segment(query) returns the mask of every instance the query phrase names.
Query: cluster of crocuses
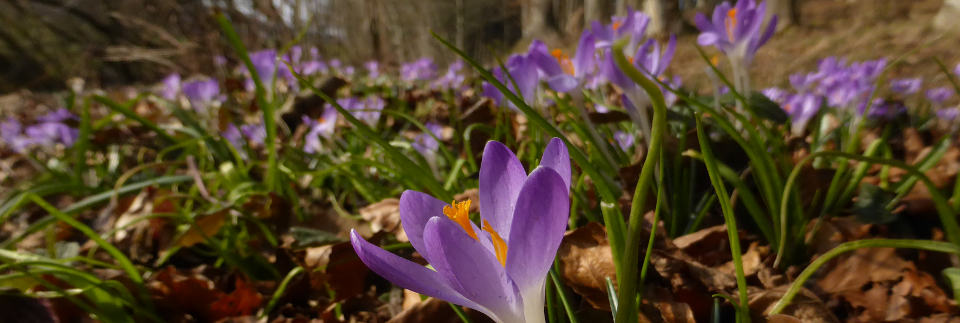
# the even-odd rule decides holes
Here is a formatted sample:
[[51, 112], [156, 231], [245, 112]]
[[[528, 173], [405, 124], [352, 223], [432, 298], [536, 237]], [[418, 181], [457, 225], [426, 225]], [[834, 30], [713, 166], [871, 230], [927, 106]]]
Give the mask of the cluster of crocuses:
[[[831, 108], [843, 117], [878, 119], [891, 119], [907, 112], [904, 100], [920, 95], [923, 85], [923, 80], [919, 78], [905, 78], [891, 80], [887, 89], [877, 89], [877, 79], [886, 66], [886, 59], [847, 63], [844, 59], [829, 57], [821, 60], [817, 70], [807, 73], [799, 73], [790, 76], [791, 89], [767, 88], [761, 92], [778, 103], [792, 118], [792, 130], [795, 135], [801, 135], [805, 129], [808, 122], [825, 107]], [[924, 92], [926, 98], [939, 117], [952, 120], [957, 113], [958, 107], [946, 105], [952, 97], [955, 90], [947, 87], [935, 87]], [[896, 100], [883, 99], [890, 96]], [[870, 97], [875, 97], [871, 102]], [[960, 73], [955, 76], [960, 77]]]
[[[672, 89], [680, 85], [679, 77], [668, 81], [662, 76], [673, 57], [676, 40], [672, 35], [662, 51], [659, 43], [644, 36], [651, 18], [641, 12], [629, 9], [626, 16], [611, 18], [609, 25], [595, 21], [581, 33], [576, 51], [572, 57], [558, 49], [551, 49], [541, 41], [533, 41], [526, 52], [509, 56], [503, 69], [496, 67], [492, 70], [493, 74], [512, 91], [522, 97], [526, 103], [542, 109], [551, 102], [543, 98], [544, 83], [555, 92], [570, 93], [576, 97], [580, 96], [579, 91], [601, 91], [605, 85], [615, 86], [624, 94], [621, 98], [623, 107], [644, 134], [649, 132], [648, 108], [650, 101], [646, 94], [617, 67], [613, 59], [613, 42], [627, 37], [629, 43], [624, 49], [624, 54], [632, 60], [634, 67], [653, 79], [664, 80]], [[483, 83], [483, 94], [499, 104], [503, 104], [504, 95], [491, 84]], [[676, 96], [667, 96], [671, 104]], [[509, 107], [516, 108], [512, 102], [506, 102]], [[595, 102], [598, 108], [605, 102]]]
[[10, 149], [19, 153], [25, 153], [32, 148], [50, 149], [62, 144], [67, 147], [72, 146], [78, 138], [79, 130], [67, 124], [68, 120], [77, 120], [76, 116], [63, 107], [59, 109], [37, 118], [36, 123], [24, 127], [22, 123], [12, 117], [0, 122], [0, 142]]
[[[336, 59], [322, 60], [316, 48], [305, 49], [294, 45], [284, 55], [279, 55], [277, 50], [267, 49], [250, 52], [249, 56], [259, 79], [267, 90], [268, 95], [287, 93], [297, 95], [300, 89], [295, 73], [308, 79], [320, 76], [337, 76], [356, 83], [374, 82], [379, 84], [398, 79], [411, 84], [415, 82], [439, 91], [452, 91], [456, 94], [469, 89], [462, 61], [456, 61], [449, 65], [445, 73], [439, 75], [437, 65], [431, 58], [422, 58], [402, 65], [398, 76], [392, 78], [382, 70], [379, 61], [369, 61], [364, 64], [365, 73], [357, 73], [355, 68]], [[226, 94], [221, 92], [219, 81], [215, 78], [197, 77], [186, 81], [176, 72], [165, 77], [157, 94], [168, 101], [189, 106], [206, 117], [216, 117], [209, 108], [218, 107], [226, 100]], [[323, 140], [329, 141], [334, 132], [337, 118], [337, 111], [327, 104], [321, 117], [315, 120], [302, 115], [303, 123], [308, 129], [304, 137], [303, 150], [308, 153], [322, 152]], [[386, 105], [386, 101], [378, 96], [372, 95], [364, 97], [350, 97], [338, 99], [338, 103], [359, 119], [372, 126], [379, 121], [381, 112]], [[249, 124], [238, 127], [230, 123], [221, 135], [245, 156], [244, 148], [248, 143], [255, 146], [263, 144], [265, 133], [261, 124]], [[231, 70], [226, 67], [228, 61], [225, 57], [219, 56], [214, 58], [214, 64], [232, 74], [246, 77], [245, 88], [249, 93], [255, 91], [255, 83], [245, 65], [239, 64]], [[431, 147], [436, 145], [427, 145], [421, 147]]]

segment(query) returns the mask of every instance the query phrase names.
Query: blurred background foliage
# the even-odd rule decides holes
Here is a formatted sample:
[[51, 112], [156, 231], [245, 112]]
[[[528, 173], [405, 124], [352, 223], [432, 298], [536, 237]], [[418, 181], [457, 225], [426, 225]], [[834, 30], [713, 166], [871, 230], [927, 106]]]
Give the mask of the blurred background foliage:
[[[0, 93], [18, 89], [55, 90], [65, 88], [67, 78], [81, 77], [95, 87], [156, 81], [169, 72], [213, 74], [212, 57], [230, 52], [211, 17], [213, 12], [223, 12], [227, 15], [250, 48], [278, 48], [296, 39], [306, 47], [314, 46], [327, 58], [337, 57], [348, 64], [359, 65], [366, 60], [377, 59], [388, 68], [422, 57], [432, 57], [443, 63], [453, 58], [430, 35], [430, 30], [453, 42], [472, 56], [486, 62], [525, 45], [534, 37], [559, 47], [573, 47], [580, 31], [592, 21], [602, 21], [631, 7], [641, 9], [653, 18], [648, 32], [661, 37], [672, 33], [696, 37], [691, 18], [697, 13], [710, 11], [720, 0], [276, 0], [0, 0], [0, 87]], [[890, 25], [893, 18], [902, 18], [930, 29], [955, 30], [960, 3], [954, 0], [767, 0], [771, 12], [780, 16], [780, 30], [799, 25], [806, 27], [802, 34], [816, 33], [818, 29], [841, 27], [851, 31], [853, 25], [877, 26]], [[812, 46], [789, 49], [795, 52], [818, 49]]]

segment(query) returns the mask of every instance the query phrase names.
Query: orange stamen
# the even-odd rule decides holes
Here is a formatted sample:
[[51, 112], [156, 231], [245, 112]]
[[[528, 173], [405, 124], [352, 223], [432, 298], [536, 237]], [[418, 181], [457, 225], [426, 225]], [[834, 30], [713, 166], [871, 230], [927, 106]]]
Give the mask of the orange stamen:
[[737, 20], [736, 18], [736, 14], [737, 12], [736, 8], [731, 8], [727, 13], [729, 19], [726, 27], [729, 39], [733, 40], [734, 36], [733, 35], [733, 31], [736, 25]]
[[719, 60], [718, 56], [715, 55], [710, 58], [711, 65], [718, 66], [719, 62]]
[[455, 200], [448, 206], [444, 206], [443, 210], [443, 214], [460, 225], [467, 234], [472, 238], [476, 240], [478, 239], [477, 235], [473, 229], [469, 217], [469, 208], [472, 200], [461, 201], [463, 202], [456, 202]]
[[575, 70], [571, 59], [559, 49], [554, 49], [550, 54], [557, 60], [564, 72], [570, 75], [574, 75]]
[[482, 222], [483, 225], [482, 230], [486, 231], [491, 235], [491, 239], [494, 247], [495, 254], [499, 262], [505, 267], [507, 255], [507, 244], [492, 227], [485, 219]]
[[621, 27], [622, 23], [621, 21], [614, 21], [612, 25], [613, 30], [616, 31]]

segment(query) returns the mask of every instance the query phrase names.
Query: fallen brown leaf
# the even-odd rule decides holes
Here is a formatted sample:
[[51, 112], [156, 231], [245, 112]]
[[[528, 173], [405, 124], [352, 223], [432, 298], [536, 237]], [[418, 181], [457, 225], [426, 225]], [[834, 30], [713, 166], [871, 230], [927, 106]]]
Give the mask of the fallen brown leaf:
[[[388, 321], [389, 323], [424, 322], [438, 322], [436, 323], [448, 322], [453, 323], [462, 322], [458, 315], [453, 311], [448, 303], [434, 298], [428, 298], [428, 299], [418, 303], [407, 309], [402, 312]], [[493, 322], [489, 318], [478, 312], [468, 308], [464, 308], [464, 312], [470, 317], [472, 322]]]
[[[816, 323], [826, 323], [841, 322], [829, 310], [826, 306], [817, 296], [807, 289], [801, 289], [801, 292], [796, 295], [792, 301], [780, 314], [767, 318], [767, 322], [793, 322]], [[753, 321], [762, 322], [764, 317], [783, 296], [788, 286], [784, 285], [776, 288], [760, 290], [754, 290], [750, 292], [748, 304], [751, 310], [751, 314]]]
[[225, 222], [229, 213], [229, 209], [224, 209], [213, 213], [202, 216], [196, 220], [195, 224], [190, 227], [185, 233], [176, 240], [174, 244], [181, 247], [189, 247], [204, 241], [218, 232]]
[[608, 277], [616, 284], [616, 273], [609, 244], [604, 227], [598, 223], [592, 222], [565, 235], [558, 252], [559, 264], [559, 270], [565, 283], [594, 307], [601, 310], [610, 310], [606, 287], [606, 281]]
[[373, 233], [384, 231], [396, 234], [398, 240], [402, 242], [408, 241], [407, 238], [400, 225], [399, 204], [399, 199], [394, 198], [390, 198], [367, 206], [359, 210], [359, 214], [364, 220], [369, 222]]

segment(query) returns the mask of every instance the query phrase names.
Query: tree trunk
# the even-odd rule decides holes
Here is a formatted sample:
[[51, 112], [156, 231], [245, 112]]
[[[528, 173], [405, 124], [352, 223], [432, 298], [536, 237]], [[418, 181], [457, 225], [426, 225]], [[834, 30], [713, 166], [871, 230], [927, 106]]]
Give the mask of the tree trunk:
[[550, 0], [524, 0], [522, 3], [522, 10], [521, 14], [522, 20], [522, 38], [534, 38], [544, 34], [548, 31], [547, 16], [549, 12]]
[[960, 0], [944, 0], [943, 4], [935, 17], [934, 16], [933, 24], [936, 29], [943, 31], [948, 31], [957, 32], [960, 28]]
[[605, 15], [604, 4], [607, 2], [600, 0], [584, 0], [584, 25], [589, 26], [594, 21], [601, 21], [601, 22], [605, 19]]
[[778, 20], [777, 31], [779, 31], [789, 26], [800, 23], [798, 0], [766, 0], [767, 10], [767, 15], [765, 18], [765, 22], [769, 22], [770, 18], [774, 15], [776, 15]]
[[653, 36], [665, 36], [671, 34], [678, 34], [681, 30], [683, 21], [681, 12], [679, 8], [678, 1], [672, 0], [645, 0], [643, 4], [643, 10], [651, 19], [647, 30], [647, 34]]

